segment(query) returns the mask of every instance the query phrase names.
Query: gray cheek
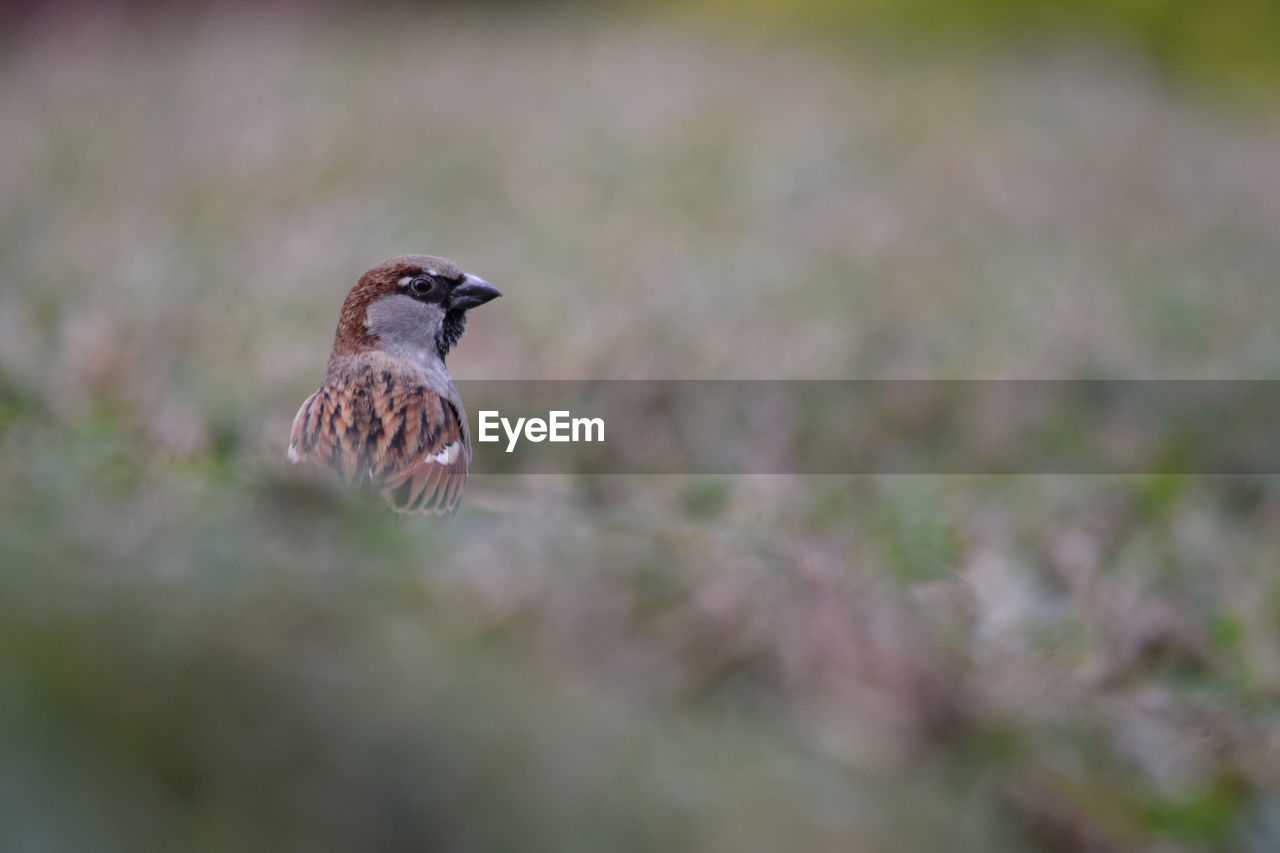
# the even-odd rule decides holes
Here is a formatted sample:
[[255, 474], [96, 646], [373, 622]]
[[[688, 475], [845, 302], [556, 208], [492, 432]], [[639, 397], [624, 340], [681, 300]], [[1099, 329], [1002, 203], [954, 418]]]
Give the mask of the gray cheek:
[[365, 327], [370, 333], [379, 339], [385, 349], [393, 352], [399, 350], [418, 350], [434, 346], [435, 333], [443, 319], [443, 311], [439, 306], [420, 302], [404, 294], [392, 294], [380, 298], [370, 305], [367, 310]]

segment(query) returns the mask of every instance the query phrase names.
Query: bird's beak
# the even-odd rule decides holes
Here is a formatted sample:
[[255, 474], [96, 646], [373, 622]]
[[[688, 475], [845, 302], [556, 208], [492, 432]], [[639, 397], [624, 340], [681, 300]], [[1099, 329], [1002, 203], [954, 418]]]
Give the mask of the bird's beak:
[[468, 274], [461, 283], [455, 286], [451, 292], [450, 305], [450, 310], [466, 310], [484, 304], [501, 295], [500, 291], [492, 285], [482, 279]]

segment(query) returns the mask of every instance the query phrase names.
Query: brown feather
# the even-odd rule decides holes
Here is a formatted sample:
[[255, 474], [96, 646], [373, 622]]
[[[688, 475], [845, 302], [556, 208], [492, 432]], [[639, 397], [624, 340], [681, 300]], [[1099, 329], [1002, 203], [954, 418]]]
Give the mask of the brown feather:
[[440, 513], [454, 511], [461, 497], [460, 483], [465, 482], [469, 455], [458, 410], [431, 389], [418, 385], [366, 360], [355, 359], [350, 368], [326, 379], [324, 386], [304, 403], [294, 422], [290, 445], [291, 459], [333, 468], [348, 481], [366, 483], [382, 494], [395, 510]]

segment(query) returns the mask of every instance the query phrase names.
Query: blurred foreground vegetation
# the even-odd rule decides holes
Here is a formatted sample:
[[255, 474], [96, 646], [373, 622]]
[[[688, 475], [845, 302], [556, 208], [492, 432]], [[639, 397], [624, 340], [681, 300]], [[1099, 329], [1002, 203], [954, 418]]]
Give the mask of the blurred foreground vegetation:
[[553, 478], [486, 477], [473, 482], [467, 509], [449, 524], [405, 524], [362, 502], [296, 480], [242, 450], [175, 460], [110, 415], [67, 426], [10, 391], [5, 399], [1, 597], [0, 809], [8, 849], [911, 850], [1271, 850], [1280, 838], [1280, 580], [1280, 490], [1270, 481], [1085, 478], [632, 477], [604, 485]]
[[320, 379], [339, 300], [361, 269], [399, 251], [444, 252], [506, 293], [477, 316], [451, 365], [456, 375], [489, 378], [1274, 376], [1280, 368], [1275, 270], [1280, 268], [1280, 133], [1268, 114], [1220, 114], [1114, 54], [858, 56], [792, 40], [768, 48], [660, 19], [432, 16], [368, 20], [242, 18], [239, 12], [150, 28], [84, 20], [27, 40], [0, 61], [0, 212], [0, 821], [5, 849], [390, 850], [1273, 850], [1280, 844], [1280, 483], [1271, 478], [1107, 477], [477, 477], [453, 522], [408, 524], [286, 471], [282, 450], [295, 407]]

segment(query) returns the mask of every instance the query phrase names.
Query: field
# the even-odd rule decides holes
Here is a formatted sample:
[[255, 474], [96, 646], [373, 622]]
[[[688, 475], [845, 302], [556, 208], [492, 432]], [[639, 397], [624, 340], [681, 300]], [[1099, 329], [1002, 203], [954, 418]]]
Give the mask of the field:
[[472, 478], [461, 514], [446, 523], [404, 523], [353, 495], [297, 480], [283, 458], [292, 414], [321, 378], [339, 302], [362, 269], [400, 252], [444, 253], [505, 291], [475, 315], [449, 367], [461, 379], [1270, 378], [1280, 374], [1280, 129], [1274, 103], [1213, 97], [1122, 46], [1066, 38], [1007, 48], [923, 49], [730, 27], [657, 9], [590, 14], [554, 6], [515, 11], [293, 15], [286, 3], [257, 17], [232, 10], [147, 22], [86, 14], [33, 27], [0, 58], [0, 597], [0, 818], [6, 850], [1039, 850], [1264, 851], [1280, 848], [1280, 482], [1273, 477], [1139, 476], [488, 476]]

